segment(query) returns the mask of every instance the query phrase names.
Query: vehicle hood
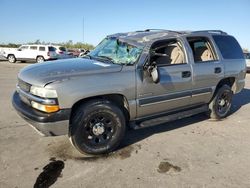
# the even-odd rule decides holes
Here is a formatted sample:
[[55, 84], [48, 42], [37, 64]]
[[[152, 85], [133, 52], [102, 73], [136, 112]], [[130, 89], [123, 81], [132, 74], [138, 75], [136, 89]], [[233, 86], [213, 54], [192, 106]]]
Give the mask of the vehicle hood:
[[30, 84], [43, 87], [49, 83], [57, 81], [61, 81], [65, 79], [68, 79], [72, 77], [81, 76], [91, 74], [91, 75], [96, 74], [108, 73], [117, 72], [121, 71], [123, 65], [119, 65], [106, 62], [100, 62], [100, 61], [83, 58], [71, 58], [73, 59], [59, 60], [39, 63], [28, 66], [24, 68], [19, 72], [18, 77], [21, 80]]

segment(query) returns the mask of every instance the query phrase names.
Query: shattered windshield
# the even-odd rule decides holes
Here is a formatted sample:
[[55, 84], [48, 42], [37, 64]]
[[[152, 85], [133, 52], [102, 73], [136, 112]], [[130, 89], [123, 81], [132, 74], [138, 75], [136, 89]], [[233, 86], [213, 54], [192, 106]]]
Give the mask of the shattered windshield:
[[133, 64], [136, 62], [142, 51], [142, 49], [131, 45], [127, 43], [119, 41], [118, 39], [114, 38], [105, 38], [94, 50], [89, 53], [89, 57], [90, 56], [94, 58], [107, 60], [113, 62], [111, 63], [120, 64]]

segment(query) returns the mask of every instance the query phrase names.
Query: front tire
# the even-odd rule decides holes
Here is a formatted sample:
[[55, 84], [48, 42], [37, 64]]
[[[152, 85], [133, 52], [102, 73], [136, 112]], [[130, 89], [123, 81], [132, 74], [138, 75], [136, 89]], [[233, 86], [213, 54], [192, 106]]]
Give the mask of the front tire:
[[219, 120], [225, 118], [229, 113], [231, 107], [232, 101], [233, 93], [231, 89], [228, 85], [223, 85], [223, 86], [219, 88], [214, 97], [212, 101], [210, 102], [209, 107], [209, 114], [210, 118], [217, 120]]
[[8, 61], [11, 63], [15, 63], [16, 61], [16, 60], [15, 56], [11, 54], [12, 55], [8, 55]]
[[43, 56], [39, 56], [36, 58], [36, 62], [39, 63], [46, 61], [45, 60]]
[[81, 105], [73, 114], [71, 122], [70, 139], [73, 145], [76, 149], [82, 153], [94, 154], [101, 154], [108, 153], [112, 151], [118, 147], [125, 134], [126, 128], [125, 117], [120, 108], [108, 101], [104, 100], [94, 100]]

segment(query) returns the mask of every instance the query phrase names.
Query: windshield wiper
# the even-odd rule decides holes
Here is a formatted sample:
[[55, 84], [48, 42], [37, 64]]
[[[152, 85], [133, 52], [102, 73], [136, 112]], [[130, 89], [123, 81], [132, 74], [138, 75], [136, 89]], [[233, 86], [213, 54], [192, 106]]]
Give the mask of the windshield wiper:
[[95, 56], [98, 58], [106, 59], [107, 60], [114, 64], [115, 64], [114, 60], [111, 58], [107, 56]]

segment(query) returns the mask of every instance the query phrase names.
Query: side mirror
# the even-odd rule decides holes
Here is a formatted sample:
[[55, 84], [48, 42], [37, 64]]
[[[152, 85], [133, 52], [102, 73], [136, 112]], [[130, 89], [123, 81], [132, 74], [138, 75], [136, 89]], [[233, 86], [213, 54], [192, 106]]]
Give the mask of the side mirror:
[[156, 83], [158, 83], [160, 81], [159, 76], [158, 68], [156, 67], [155, 66], [152, 70], [151, 74], [153, 82]]
[[154, 83], [159, 83], [160, 79], [159, 75], [159, 71], [156, 65], [155, 64], [148, 67], [148, 71], [150, 75], [151, 76]]
[[22, 49], [20, 48], [16, 49], [19, 51], [22, 51]]

